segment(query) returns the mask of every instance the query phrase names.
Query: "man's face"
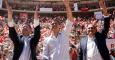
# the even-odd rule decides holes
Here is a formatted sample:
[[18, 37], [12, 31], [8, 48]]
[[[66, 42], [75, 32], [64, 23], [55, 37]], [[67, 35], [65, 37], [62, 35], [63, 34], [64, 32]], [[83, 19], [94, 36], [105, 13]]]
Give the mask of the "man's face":
[[22, 34], [25, 36], [29, 36], [32, 32], [32, 30], [30, 26], [26, 25], [25, 25], [22, 30]]
[[87, 31], [88, 35], [94, 35], [96, 31], [96, 28], [91, 24], [89, 24], [87, 28]]
[[111, 44], [111, 48], [114, 48], [114, 44]]
[[59, 24], [55, 22], [53, 23], [52, 24], [52, 30], [58, 32], [60, 29], [60, 24]]
[[65, 26], [64, 23], [61, 23], [60, 25], [60, 29], [63, 30]]
[[75, 38], [77, 37], [73, 36], [70, 36], [71, 41], [75, 41], [76, 39]]
[[97, 31], [100, 32], [102, 31], [103, 26], [99, 25], [97, 28]]

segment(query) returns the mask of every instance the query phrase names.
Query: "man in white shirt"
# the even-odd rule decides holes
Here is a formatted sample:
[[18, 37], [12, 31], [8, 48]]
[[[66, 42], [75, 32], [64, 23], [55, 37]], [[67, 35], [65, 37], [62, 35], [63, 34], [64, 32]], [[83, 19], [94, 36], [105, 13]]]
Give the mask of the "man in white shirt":
[[34, 15], [34, 25], [35, 29], [34, 27], [35, 32], [34, 30], [34, 34], [35, 35], [31, 36], [32, 29], [30, 25], [29, 24], [25, 24], [22, 29], [22, 35], [21, 36], [17, 34], [16, 30], [15, 30], [14, 26], [13, 17], [12, 19], [13, 12], [11, 8], [8, 3], [8, 0], [5, 0], [6, 5], [8, 12], [8, 20], [9, 32], [9, 36], [13, 42], [14, 46], [13, 56], [12, 60], [37, 60], [36, 55], [36, 47], [40, 37], [40, 30], [39, 19], [36, 17], [38, 17], [37, 14], [37, 7]]
[[108, 34], [109, 29], [110, 25], [109, 27], [110, 23], [110, 17], [107, 12], [107, 8], [106, 8], [104, 3], [103, 2], [105, 1], [101, 0], [100, 1], [100, 7], [104, 9], [102, 9], [104, 16], [104, 27], [101, 32], [98, 32], [96, 28], [95, 24], [89, 24], [87, 28], [87, 34], [89, 34], [85, 37], [81, 39], [80, 44], [80, 49], [79, 60], [110, 60], [109, 52], [107, 47], [106, 44], [107, 32]]
[[73, 17], [72, 19], [72, 14], [71, 10], [69, 6], [69, 1], [68, 0], [64, 0], [64, 3], [67, 11], [67, 15], [68, 19], [67, 18], [66, 24], [64, 30], [60, 31], [60, 27], [61, 23], [60, 24], [59, 19], [56, 19], [52, 24], [52, 30], [51, 28], [52, 32], [51, 36], [45, 39], [44, 43], [43, 47], [44, 45], [43, 50], [43, 60], [70, 60], [69, 51], [69, 38], [70, 30], [72, 27], [72, 23]]

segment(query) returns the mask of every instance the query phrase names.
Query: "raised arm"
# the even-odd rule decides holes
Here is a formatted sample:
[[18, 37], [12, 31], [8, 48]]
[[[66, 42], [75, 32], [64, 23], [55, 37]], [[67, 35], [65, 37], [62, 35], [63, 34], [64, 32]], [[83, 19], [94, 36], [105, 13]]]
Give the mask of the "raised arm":
[[72, 11], [69, 4], [69, 0], [63, 0], [64, 4], [66, 8], [66, 11], [68, 20], [73, 21]]
[[63, 2], [66, 8], [67, 18], [65, 29], [64, 29], [67, 33], [70, 32], [71, 27], [72, 29], [72, 23], [73, 25], [72, 21], [73, 23], [73, 18], [71, 9], [69, 5], [69, 0], [63, 0]]
[[4, 0], [5, 2], [8, 14], [8, 20], [9, 32], [9, 36], [14, 43], [18, 43], [19, 39], [18, 41], [18, 37], [15, 29], [14, 26], [13, 17], [12, 19], [13, 12], [11, 7], [9, 6], [8, 1], [9, 0]]
[[102, 11], [104, 16], [108, 16], [109, 15], [107, 11], [107, 6], [106, 8], [105, 0], [99, 0], [99, 5]]
[[5, 2], [8, 14], [8, 21], [12, 21], [12, 17], [13, 13], [12, 8], [9, 6], [8, 1], [8, 0], [4, 0]]
[[36, 5], [36, 9], [34, 15], [34, 35], [31, 41], [31, 44], [35, 46], [36, 46], [40, 38], [40, 34], [41, 36], [40, 31], [40, 25], [38, 15], [38, 7]]
[[109, 30], [110, 24], [110, 17], [107, 11], [106, 4], [105, 6], [105, 1], [103, 0], [99, 0], [99, 3], [100, 7], [102, 10], [104, 17], [104, 26], [102, 32], [103, 36], [107, 37], [107, 34]]

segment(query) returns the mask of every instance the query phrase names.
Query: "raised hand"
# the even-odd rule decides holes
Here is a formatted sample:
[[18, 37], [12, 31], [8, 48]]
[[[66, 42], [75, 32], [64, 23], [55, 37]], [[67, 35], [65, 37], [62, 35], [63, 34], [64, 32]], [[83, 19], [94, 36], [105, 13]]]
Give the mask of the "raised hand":
[[69, 6], [69, 0], [63, 0], [64, 5], [68, 6], [67, 5]]
[[34, 13], [34, 19], [36, 19], [37, 21], [38, 17], [38, 7], [37, 5]]
[[9, 0], [4, 0], [5, 2], [8, 14], [8, 20], [12, 20], [12, 17], [13, 13], [12, 8], [9, 6], [8, 1]]
[[66, 8], [67, 14], [67, 18], [72, 21], [73, 19], [72, 13], [71, 9], [69, 5], [69, 0], [63, 0], [63, 2]]
[[108, 16], [107, 8], [106, 7], [105, 0], [99, 0], [99, 5], [102, 10], [103, 14], [106, 16]]

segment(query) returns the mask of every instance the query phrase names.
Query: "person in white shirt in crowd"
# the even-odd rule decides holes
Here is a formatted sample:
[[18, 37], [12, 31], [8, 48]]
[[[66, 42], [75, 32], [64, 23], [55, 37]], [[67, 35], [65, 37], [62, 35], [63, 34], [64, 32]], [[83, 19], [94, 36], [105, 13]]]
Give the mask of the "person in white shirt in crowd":
[[9, 36], [13, 42], [14, 45], [13, 56], [12, 60], [37, 60], [36, 53], [36, 47], [39, 41], [40, 37], [40, 26], [37, 12], [38, 10], [37, 6], [36, 9], [36, 10], [34, 14], [34, 33], [35, 34], [31, 35], [32, 29], [30, 25], [29, 24], [25, 24], [22, 29], [22, 35], [19, 35], [16, 31], [14, 26], [13, 17], [12, 18], [13, 13], [12, 8], [9, 6], [8, 1], [9, 0], [5, 0], [6, 8], [7, 6], [8, 16], [8, 20], [9, 32]]
[[70, 31], [72, 27], [73, 22], [72, 24], [73, 21], [72, 12], [69, 6], [69, 1], [67, 0], [65, 0], [63, 1], [67, 11], [67, 16], [68, 20], [67, 18], [64, 30], [61, 30], [60, 32], [60, 26], [61, 24], [59, 20], [58, 19], [54, 20], [54, 22], [52, 24], [52, 30], [51, 28], [52, 31], [52, 35], [51, 33], [50, 37], [45, 38], [44, 44], [43, 47], [43, 60], [70, 60], [69, 49], [69, 37]]
[[106, 45], [106, 41], [108, 30], [109, 32], [110, 22], [110, 17], [108, 13], [107, 14], [107, 9], [104, 3], [104, 0], [100, 0], [99, 2], [100, 6], [102, 9], [104, 16], [104, 25], [103, 29], [99, 32], [97, 30], [95, 24], [89, 24], [87, 28], [87, 33], [88, 35], [80, 40], [80, 47], [79, 60], [112, 60], [110, 58], [109, 51]]

